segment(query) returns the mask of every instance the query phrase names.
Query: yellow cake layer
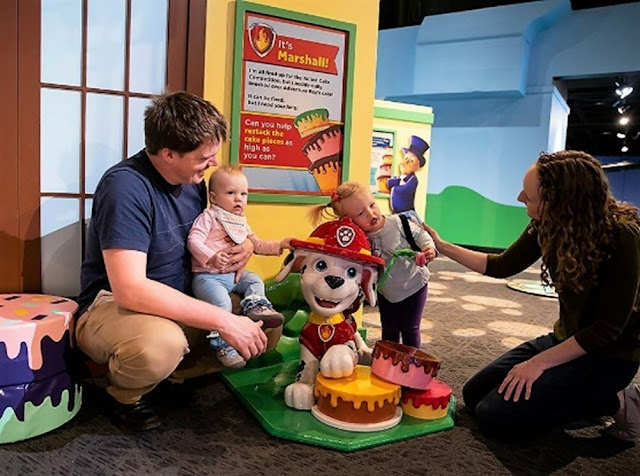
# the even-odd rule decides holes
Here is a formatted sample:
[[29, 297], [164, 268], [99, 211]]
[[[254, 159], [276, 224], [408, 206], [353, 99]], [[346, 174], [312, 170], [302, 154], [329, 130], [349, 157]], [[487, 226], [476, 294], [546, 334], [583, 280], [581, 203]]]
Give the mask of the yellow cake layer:
[[446, 417], [448, 410], [448, 406], [443, 408], [434, 409], [432, 405], [420, 405], [419, 409], [413, 405], [413, 401], [411, 399], [406, 403], [402, 403], [401, 406], [404, 413], [415, 418], [426, 420], [433, 420], [440, 419]]
[[366, 403], [368, 411], [373, 412], [376, 408], [376, 402], [379, 409], [385, 402], [389, 402], [395, 405], [399, 404], [400, 400], [401, 386], [386, 382], [371, 374], [370, 367], [357, 365], [351, 376], [338, 379], [332, 379], [324, 377], [320, 372], [317, 376], [314, 393], [316, 397], [321, 395], [325, 398], [330, 397], [330, 402], [333, 407], [337, 407], [339, 398], [346, 402], [352, 402], [354, 409], [359, 409], [363, 403]]

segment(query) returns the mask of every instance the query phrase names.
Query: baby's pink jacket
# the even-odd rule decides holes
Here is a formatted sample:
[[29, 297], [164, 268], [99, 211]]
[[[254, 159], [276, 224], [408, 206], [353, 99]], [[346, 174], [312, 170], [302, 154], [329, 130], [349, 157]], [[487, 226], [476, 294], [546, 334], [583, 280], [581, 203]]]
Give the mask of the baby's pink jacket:
[[[192, 272], [201, 272], [220, 273], [220, 270], [206, 263], [218, 252], [236, 244], [228, 237], [226, 232], [222, 225], [215, 217], [213, 212], [209, 209], [205, 209], [196, 219], [190, 231], [187, 242], [188, 248], [192, 255]], [[259, 239], [247, 224], [248, 238], [254, 245], [254, 253], [260, 255], [280, 255], [280, 241], [275, 240], [269, 241]]]

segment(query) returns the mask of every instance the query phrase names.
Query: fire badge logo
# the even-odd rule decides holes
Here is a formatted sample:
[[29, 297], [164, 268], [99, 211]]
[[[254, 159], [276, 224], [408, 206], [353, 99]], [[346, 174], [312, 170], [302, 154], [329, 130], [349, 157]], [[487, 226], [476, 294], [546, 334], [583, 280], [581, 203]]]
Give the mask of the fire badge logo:
[[274, 46], [276, 41], [276, 32], [270, 25], [262, 23], [254, 23], [248, 28], [249, 42], [251, 47], [260, 58], [267, 56]]

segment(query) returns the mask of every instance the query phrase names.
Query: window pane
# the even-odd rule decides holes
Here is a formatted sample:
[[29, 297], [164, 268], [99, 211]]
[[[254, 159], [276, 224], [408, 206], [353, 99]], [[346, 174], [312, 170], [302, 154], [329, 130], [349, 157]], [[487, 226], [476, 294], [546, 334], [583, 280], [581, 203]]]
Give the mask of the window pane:
[[130, 68], [130, 91], [153, 94], [161, 94], [164, 90], [165, 82], [168, 14], [167, 0], [131, 0], [131, 45]]
[[124, 90], [125, 36], [126, 0], [92, 0], [88, 2], [87, 39], [87, 86], [107, 89]]
[[152, 99], [142, 98], [130, 98], [129, 104], [128, 131], [128, 157], [133, 155], [145, 147], [144, 134], [144, 113], [146, 108], [152, 103]]
[[55, 198], [41, 198], [41, 249], [42, 289], [43, 293], [47, 294], [67, 296], [76, 296], [80, 290], [81, 239], [79, 217], [79, 199]]
[[86, 199], [85, 202], [85, 207], [84, 218], [85, 216], [84, 228], [83, 232], [85, 236], [85, 240], [86, 240], [92, 212], [93, 199]]
[[88, 222], [90, 220], [92, 212], [93, 199], [91, 198], [85, 200], [85, 212], [84, 216], [86, 221]]
[[86, 167], [85, 184], [87, 193], [92, 194], [104, 172], [111, 166], [122, 160], [123, 142], [123, 105], [124, 97], [107, 94], [87, 93], [86, 135], [86, 148], [85, 153]]
[[40, 133], [41, 155], [40, 164], [41, 192], [58, 192], [79, 193], [79, 172], [81, 137], [81, 101], [80, 92], [41, 88], [41, 129]]
[[41, 82], [78, 86], [81, 82], [82, 20], [82, 0], [42, 0], [41, 7]]

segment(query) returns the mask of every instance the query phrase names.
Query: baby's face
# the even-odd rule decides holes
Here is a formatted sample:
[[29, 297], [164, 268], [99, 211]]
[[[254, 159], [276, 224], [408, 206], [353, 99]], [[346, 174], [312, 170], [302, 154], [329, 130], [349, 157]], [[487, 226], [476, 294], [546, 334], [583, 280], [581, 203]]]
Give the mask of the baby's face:
[[366, 233], [378, 231], [384, 226], [384, 219], [373, 195], [363, 192], [361, 193], [356, 193], [342, 200], [342, 210], [345, 216], [349, 218]]
[[210, 194], [210, 199], [211, 203], [216, 205], [231, 213], [238, 215], [242, 215], [247, 205], [248, 193], [248, 179], [242, 174], [229, 174], [223, 173], [216, 179]]
[[402, 161], [400, 165], [400, 169], [402, 174], [406, 174], [417, 171], [420, 167], [420, 163], [418, 157], [412, 152], [408, 151], [404, 156]]

